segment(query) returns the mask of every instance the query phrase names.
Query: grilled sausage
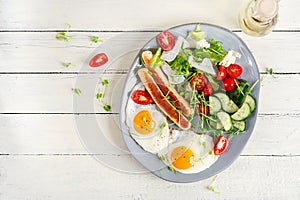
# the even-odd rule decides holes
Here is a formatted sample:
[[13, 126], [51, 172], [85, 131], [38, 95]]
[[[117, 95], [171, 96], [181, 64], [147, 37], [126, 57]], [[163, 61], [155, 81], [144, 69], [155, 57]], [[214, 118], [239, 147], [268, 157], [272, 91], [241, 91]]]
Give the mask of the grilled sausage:
[[142, 82], [149, 93], [158, 107], [162, 110], [165, 115], [177, 125], [184, 130], [186, 130], [190, 128], [191, 127], [191, 123], [187, 120], [185, 116], [178, 112], [178, 111], [166, 98], [166, 97], [160, 89], [159, 87], [153, 78], [149, 73], [149, 72], [146, 68], [143, 68], [139, 69], [138, 74]]
[[192, 110], [190, 107], [189, 103], [180, 95], [174, 87], [172, 87], [167, 78], [163, 72], [160, 66], [153, 68], [152, 68], [148, 65], [146, 65], [148, 69], [151, 73], [154, 80], [160, 88], [164, 94], [165, 95], [170, 97], [170, 101], [175, 105], [177, 109], [181, 110], [184, 115], [187, 116], [191, 115], [193, 111]]

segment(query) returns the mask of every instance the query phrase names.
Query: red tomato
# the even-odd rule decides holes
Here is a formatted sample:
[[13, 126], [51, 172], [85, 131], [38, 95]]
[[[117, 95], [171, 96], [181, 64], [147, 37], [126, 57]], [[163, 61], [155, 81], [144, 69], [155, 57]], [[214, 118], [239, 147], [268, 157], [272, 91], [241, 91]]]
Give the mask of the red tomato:
[[240, 76], [242, 74], [243, 70], [241, 66], [237, 64], [232, 64], [228, 66], [227, 70], [227, 74], [232, 78], [236, 78]]
[[193, 74], [192, 80], [191, 78], [190, 85], [191, 87], [196, 89], [197, 90], [203, 90], [206, 85], [207, 81], [207, 80], [204, 75], [200, 74], [195, 74], [194, 76]]
[[203, 90], [204, 96], [208, 96], [212, 94], [213, 90], [213, 88], [210, 82], [208, 82], [204, 88]]
[[152, 98], [148, 92], [144, 90], [138, 90], [134, 91], [134, 92], [132, 96], [132, 99], [135, 103], [143, 105], [145, 105], [153, 103], [153, 99]]
[[175, 38], [173, 34], [171, 32], [165, 31], [166, 32], [161, 32], [157, 37], [157, 41], [163, 50], [167, 51], [172, 50], [175, 45]]
[[209, 107], [204, 105], [204, 103], [202, 102], [198, 104], [198, 111], [200, 116], [204, 114], [205, 115], [207, 115], [209, 112]]
[[234, 89], [236, 87], [236, 83], [233, 78], [229, 77], [226, 77], [223, 81], [223, 87], [226, 91], [230, 91]]
[[226, 68], [224, 66], [220, 65], [218, 70], [218, 74], [216, 79], [219, 80], [223, 80], [227, 75]]
[[104, 53], [100, 53], [96, 55], [90, 60], [89, 64], [90, 66], [91, 67], [99, 67], [107, 63], [108, 59], [107, 55]]
[[219, 136], [217, 139], [217, 140], [214, 147], [214, 154], [216, 155], [220, 155], [224, 153], [227, 149], [229, 141], [228, 140], [225, 136]]

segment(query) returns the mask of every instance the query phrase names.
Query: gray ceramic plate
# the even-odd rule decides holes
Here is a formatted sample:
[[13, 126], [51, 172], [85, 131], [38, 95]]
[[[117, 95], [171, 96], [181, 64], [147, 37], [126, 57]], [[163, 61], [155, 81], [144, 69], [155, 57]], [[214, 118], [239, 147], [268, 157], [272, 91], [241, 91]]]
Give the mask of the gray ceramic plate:
[[[251, 135], [254, 128], [257, 116], [257, 108], [254, 112], [247, 120], [247, 129], [245, 133], [234, 137], [231, 141], [227, 150], [211, 167], [201, 172], [194, 174], [185, 174], [179, 173], [175, 174], [169, 170], [159, 159], [157, 156], [146, 152], [135, 142], [129, 134], [127, 126], [125, 124], [125, 108], [131, 91], [133, 87], [139, 80], [136, 74], [137, 69], [140, 68], [139, 59], [142, 51], [152, 48], [159, 48], [155, 38], [153, 38], [143, 47], [135, 59], [128, 74], [126, 83], [124, 87], [120, 112], [120, 122], [123, 139], [132, 155], [146, 168], [157, 176], [169, 181], [176, 182], [193, 182], [206, 179], [219, 173], [231, 165], [240, 155]], [[230, 49], [240, 52], [242, 56], [236, 63], [240, 64], [243, 68], [243, 73], [241, 78], [246, 80], [251, 84], [252, 84], [259, 79], [259, 71], [255, 59], [246, 45], [237, 35], [228, 30], [218, 26], [201, 23], [201, 28], [206, 34], [208, 38], [214, 38], [214, 39], [222, 42], [224, 49], [228, 51]], [[195, 30], [197, 23], [192, 23], [174, 27], [167, 30], [174, 34], [176, 38], [180, 35], [186, 37], [189, 31]], [[259, 98], [259, 94], [260, 86], [258, 83], [257, 85], [252, 93], [258, 104]]]

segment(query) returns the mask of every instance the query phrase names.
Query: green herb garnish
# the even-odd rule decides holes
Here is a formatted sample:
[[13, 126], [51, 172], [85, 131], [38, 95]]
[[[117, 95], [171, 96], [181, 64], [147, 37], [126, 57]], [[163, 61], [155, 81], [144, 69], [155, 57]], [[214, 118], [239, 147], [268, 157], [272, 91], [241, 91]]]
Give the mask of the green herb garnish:
[[72, 91], [78, 95], [80, 96], [82, 92], [81, 91], [79, 88], [72, 88]]
[[63, 63], [64, 67], [65, 65], [67, 69], [69, 67], [71, 66], [75, 66], [74, 67], [77, 65], [70, 62], [67, 63]]
[[168, 166], [168, 169], [175, 174], [178, 174], [178, 171], [173, 168], [174, 167]]
[[97, 93], [96, 96], [97, 100], [98, 99], [102, 98], [103, 94], [101, 93]]
[[98, 36], [90, 36], [90, 39], [92, 43], [104, 42], [102, 41], [104, 40], [100, 40]]
[[106, 103], [103, 107], [105, 111], [109, 112], [110, 110], [111, 112], [111, 106], [107, 104]]
[[58, 32], [56, 35], [56, 39], [61, 41], [62, 40], [66, 41], [67, 43], [69, 40], [72, 36], [68, 35], [69, 30], [71, 26], [69, 25], [71, 24], [66, 23], [66, 32]]
[[103, 79], [105, 80], [102, 80], [101, 84], [104, 86], [108, 86], [109, 82], [107, 79]]
[[104, 99], [106, 96], [107, 90], [109, 86], [109, 81], [106, 79], [104, 79], [100, 78], [101, 84], [103, 87], [104, 85], [104, 91], [100, 91], [100, 87], [98, 90], [98, 93], [96, 95], [96, 99], [100, 101], [100, 102], [103, 106], [103, 109], [108, 112], [111, 111], [111, 107]]

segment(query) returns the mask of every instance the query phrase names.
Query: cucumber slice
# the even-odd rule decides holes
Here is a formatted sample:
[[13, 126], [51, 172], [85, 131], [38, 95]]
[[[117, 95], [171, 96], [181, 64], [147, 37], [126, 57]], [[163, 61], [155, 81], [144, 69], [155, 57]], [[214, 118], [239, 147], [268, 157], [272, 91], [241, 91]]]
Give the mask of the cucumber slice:
[[246, 122], [244, 121], [233, 121], [233, 126], [239, 130], [241, 131], [245, 131], [246, 129]]
[[239, 108], [238, 107], [229, 97], [229, 96], [224, 93], [215, 93], [217, 94], [213, 94], [218, 97], [221, 103], [222, 107], [223, 110], [228, 113], [232, 113], [236, 112]]
[[241, 121], [249, 117], [251, 113], [251, 111], [250, 107], [248, 103], [244, 102], [240, 108], [231, 116], [232, 119], [237, 121]]
[[218, 98], [217, 98], [213, 96], [209, 96], [209, 110], [210, 114], [214, 114], [221, 110], [221, 103]]
[[223, 128], [223, 126], [220, 121], [215, 122], [217, 121], [212, 121], [212, 120], [208, 123], [210, 123], [211, 127], [216, 129], [219, 130]]
[[232, 123], [230, 115], [228, 113], [221, 111], [217, 113], [217, 116], [221, 123], [224, 128], [225, 131], [229, 131], [232, 127]]
[[251, 112], [253, 112], [255, 110], [256, 106], [256, 100], [250, 95], [246, 95], [244, 102], [248, 103], [250, 107]]

